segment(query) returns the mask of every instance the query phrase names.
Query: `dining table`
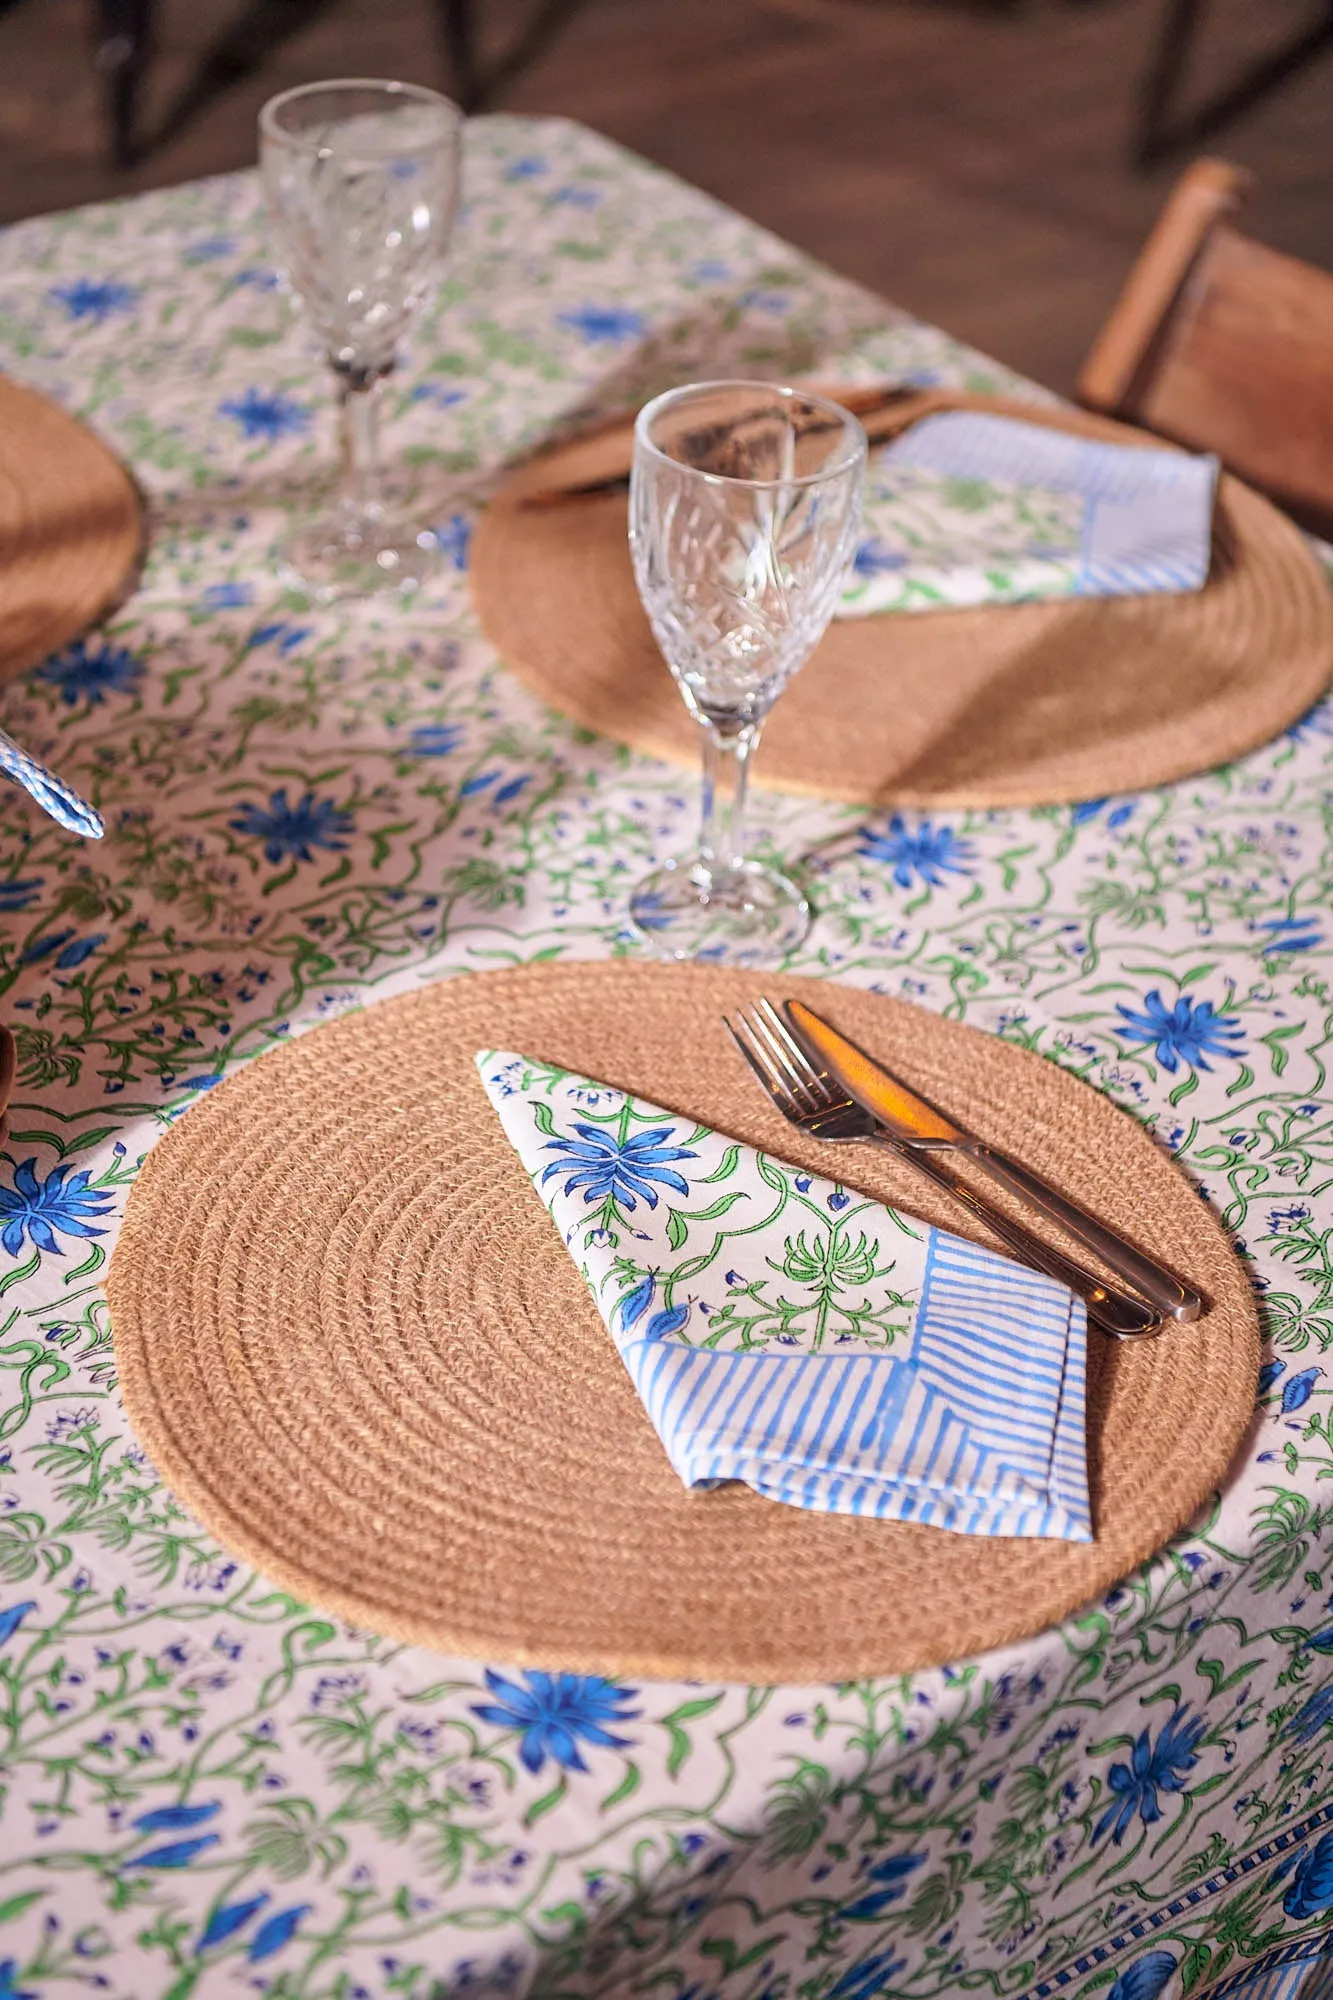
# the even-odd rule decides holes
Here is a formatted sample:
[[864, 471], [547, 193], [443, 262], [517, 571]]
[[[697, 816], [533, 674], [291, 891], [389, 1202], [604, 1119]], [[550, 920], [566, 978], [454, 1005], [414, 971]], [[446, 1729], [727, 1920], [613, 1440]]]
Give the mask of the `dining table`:
[[497, 967], [637, 955], [626, 917], [629, 884], [692, 841], [696, 779], [567, 720], [529, 693], [485, 639], [468, 599], [469, 540], [500, 475], [548, 440], [691, 378], [737, 376], [949, 387], [1050, 403], [1046, 391], [844, 279], [683, 182], [568, 120], [487, 115], [467, 126], [464, 203], [451, 263], [385, 393], [385, 458], [447, 557], [443, 580], [399, 601], [312, 604], [282, 572], [278, 541], [330, 472], [333, 419], [321, 358], [278, 272], [256, 176], [248, 171], [22, 222], [0, 237], [0, 367], [92, 426], [133, 470], [149, 524], [142, 574], [105, 624], [0, 689], [0, 726], [96, 802], [107, 828], [99, 844], [61, 830], [15, 789], [0, 799], [0, 1016], [15, 1032], [19, 1065], [0, 1171], [0, 1997], [138, 2000], [479, 2000], [479, 1996], [774, 2000], [1316, 1995], [1333, 1989], [1333, 1269], [1333, 919], [1333, 701], [1227, 766], [1155, 790], [1024, 809], [862, 807], [765, 789], [761, 751], [753, 816], [760, 847], [801, 868], [817, 917], [788, 969], [911, 1001], [1063, 1065], [1143, 1123], [1229, 1230], [1257, 1294], [1266, 1346], [1253, 1422], [1220, 1490], [1156, 1556], [1052, 1630], [941, 1668], [811, 1687], [673, 1682], [443, 1656], [357, 1629], [297, 1599], [218, 1545], [161, 1481], [123, 1413], [103, 1282], [127, 1197], [153, 1144], [238, 1066], [355, 1008]]

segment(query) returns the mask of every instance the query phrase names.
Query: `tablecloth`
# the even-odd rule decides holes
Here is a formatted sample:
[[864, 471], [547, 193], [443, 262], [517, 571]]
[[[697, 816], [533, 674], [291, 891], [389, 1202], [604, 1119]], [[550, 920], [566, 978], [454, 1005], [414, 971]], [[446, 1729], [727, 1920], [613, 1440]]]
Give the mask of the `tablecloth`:
[[1333, 1902], [1333, 1452], [1325, 1355], [1333, 1339], [1333, 1128], [1328, 1093], [1333, 704], [1236, 765], [1161, 791], [1050, 810], [871, 814], [758, 792], [759, 837], [807, 866], [820, 914], [796, 967], [907, 996], [1070, 1066], [1149, 1124], [1234, 1232], [1261, 1296], [1269, 1347], [1254, 1428], [1223, 1495], [1152, 1563], [1055, 1631], [945, 1670], [834, 1688], [627, 1684], [442, 1658], [394, 1645], [300, 1606], [219, 1550], [164, 1490], [123, 1419], [100, 1280], [136, 1165], [158, 1135], [231, 1066], [341, 1011], [446, 975], [546, 957], [623, 953], [626, 885], [693, 836], [694, 779], [565, 724], [509, 677], [480, 636], [466, 594], [467, 543], [488, 478], [557, 423], [700, 373], [834, 371], [1024, 392], [1004, 371], [847, 284], [692, 190], [567, 122], [491, 118], [468, 129], [468, 199], [451, 272], [389, 391], [388, 450], [450, 552], [448, 582], [410, 609], [308, 610], [278, 579], [276, 537], [330, 465], [333, 425], [322, 367], [277, 281], [254, 178], [245, 174], [21, 224], [0, 240], [0, 362], [88, 418], [127, 457], [153, 502], [154, 540], [140, 590], [107, 627], [0, 692], [0, 724], [100, 801], [109, 837], [95, 847], [55, 830], [16, 792], [0, 798], [0, 1010], [18, 1031], [21, 1076], [0, 1177], [0, 1995], [337, 2000], [653, 1995], [653, 2000], [872, 2000], [872, 1995], [1313, 1994]]

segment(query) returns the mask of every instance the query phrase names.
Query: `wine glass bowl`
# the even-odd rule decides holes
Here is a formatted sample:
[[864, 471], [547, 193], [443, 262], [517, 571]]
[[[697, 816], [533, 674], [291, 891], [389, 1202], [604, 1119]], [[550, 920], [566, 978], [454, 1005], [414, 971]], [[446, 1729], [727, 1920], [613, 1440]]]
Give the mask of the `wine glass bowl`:
[[462, 115], [448, 99], [421, 87], [390, 81], [350, 79], [303, 86], [271, 98], [260, 114], [260, 157], [266, 199], [287, 276], [334, 370], [341, 418], [343, 475], [332, 513], [297, 529], [287, 543], [288, 560], [319, 596], [359, 595], [420, 584], [440, 561], [431, 536], [422, 527], [393, 525], [383, 498], [378, 458], [376, 385], [396, 366], [403, 339], [442, 272], [459, 202]]
[[638, 887], [631, 901], [631, 923], [658, 953], [678, 957], [703, 955], [749, 964], [769, 962], [794, 948], [807, 931], [811, 914], [799, 889], [785, 874], [744, 852], [743, 815], [747, 771], [766, 716], [790, 678], [812, 652], [833, 614], [859, 529], [867, 441], [858, 420], [840, 406], [797, 390], [751, 382], [719, 382], [674, 390], [646, 405], [637, 418], [630, 502], [630, 539], [636, 582], [654, 634], [701, 735], [704, 761], [703, 821], [698, 851], [688, 862], [669, 862]]

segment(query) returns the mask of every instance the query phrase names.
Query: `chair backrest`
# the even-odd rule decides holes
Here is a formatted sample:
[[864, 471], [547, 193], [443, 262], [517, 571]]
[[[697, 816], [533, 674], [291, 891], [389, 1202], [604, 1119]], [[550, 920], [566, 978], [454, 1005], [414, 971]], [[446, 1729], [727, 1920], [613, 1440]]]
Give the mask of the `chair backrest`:
[[1302, 522], [1325, 534], [1333, 534], [1333, 276], [1249, 239], [1232, 225], [1251, 177], [1225, 161], [1198, 160], [1177, 184], [1084, 366], [1078, 381], [1078, 398], [1088, 406], [1138, 423], [1184, 445], [1213, 452], [1242, 477], [1274, 497]]

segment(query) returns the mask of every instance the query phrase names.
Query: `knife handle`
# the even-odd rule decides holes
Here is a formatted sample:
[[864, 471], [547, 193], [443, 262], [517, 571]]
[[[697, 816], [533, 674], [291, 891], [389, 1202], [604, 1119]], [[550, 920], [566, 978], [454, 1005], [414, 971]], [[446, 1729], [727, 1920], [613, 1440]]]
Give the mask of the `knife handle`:
[[1198, 1319], [1204, 1302], [1197, 1292], [1182, 1283], [1157, 1262], [1135, 1248], [1090, 1213], [1015, 1160], [980, 1143], [965, 1148], [965, 1152], [1008, 1191], [1086, 1245], [1121, 1277], [1141, 1292], [1158, 1311], [1185, 1323]]
[[1114, 1288], [1030, 1232], [1025, 1226], [989, 1202], [953, 1172], [939, 1153], [906, 1146], [884, 1135], [875, 1141], [907, 1159], [940, 1185], [1006, 1243], [1024, 1263], [1059, 1281], [1084, 1300], [1090, 1322], [1112, 1337], [1123, 1340], [1150, 1337], [1161, 1331], [1162, 1321], [1156, 1309], [1139, 1299]]

